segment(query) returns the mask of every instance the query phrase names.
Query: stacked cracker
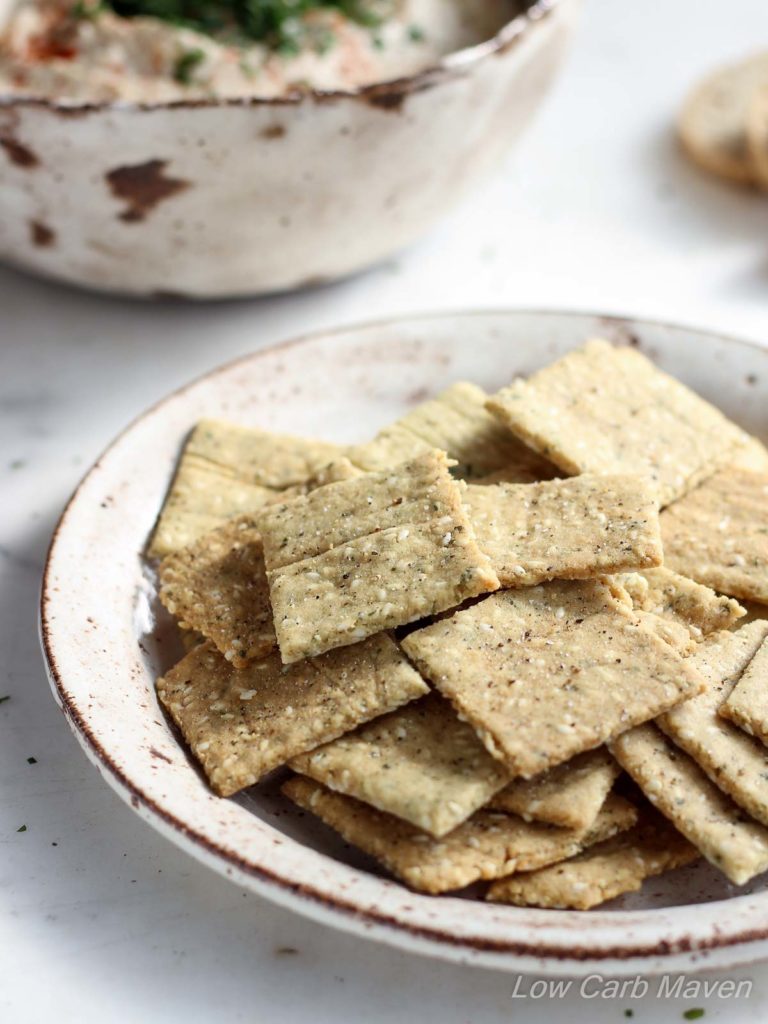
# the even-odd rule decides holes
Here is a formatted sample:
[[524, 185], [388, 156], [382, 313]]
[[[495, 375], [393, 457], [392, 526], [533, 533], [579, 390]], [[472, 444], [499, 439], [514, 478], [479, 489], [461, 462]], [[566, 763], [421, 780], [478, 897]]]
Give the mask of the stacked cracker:
[[724, 180], [768, 189], [768, 53], [762, 52], [719, 70], [709, 76], [693, 90], [683, 106], [679, 121], [679, 135], [686, 152], [702, 168]]
[[[206, 421], [196, 428], [186, 446], [149, 551], [160, 557], [160, 598], [193, 640], [189, 654], [157, 683], [158, 693], [217, 793], [230, 796], [286, 763], [294, 772], [283, 792], [416, 890], [436, 894], [488, 880], [487, 899], [524, 905], [587, 908], [640, 886], [644, 879], [704, 856], [740, 884], [768, 867], [768, 697], [768, 450], [634, 350], [595, 341], [489, 398], [474, 385], [459, 383], [361, 445], [347, 449]], [[623, 768], [643, 793], [628, 800], [613, 790]], [[748, 624], [734, 628], [747, 613], [736, 597], [755, 602]]]

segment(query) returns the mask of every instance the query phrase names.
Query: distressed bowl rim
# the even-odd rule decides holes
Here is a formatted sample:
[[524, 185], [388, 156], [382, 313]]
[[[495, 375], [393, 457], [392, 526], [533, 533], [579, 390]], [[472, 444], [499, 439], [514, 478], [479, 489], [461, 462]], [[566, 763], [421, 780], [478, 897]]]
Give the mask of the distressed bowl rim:
[[385, 105], [387, 97], [418, 92], [455, 77], [466, 69], [515, 45], [556, 9], [570, 0], [533, 0], [529, 7], [504, 24], [489, 40], [447, 54], [427, 67], [410, 75], [379, 81], [352, 89], [323, 90], [309, 89], [274, 97], [245, 96], [241, 97], [183, 99], [146, 103], [122, 101], [64, 101], [42, 96], [21, 96], [0, 92], [0, 109], [38, 108], [73, 117], [98, 112], [123, 112], [225, 108], [297, 107], [312, 102], [320, 104], [353, 100]]
[[[758, 352], [768, 361], [768, 347], [736, 335], [660, 318], [555, 308], [485, 308], [384, 317], [334, 328], [321, 328], [235, 358], [208, 371], [168, 393], [138, 414], [115, 436], [80, 480], [56, 523], [46, 558], [42, 579], [39, 611], [40, 639], [48, 678], [55, 698], [84, 751], [108, 783], [142, 819], [201, 862], [236, 881], [239, 872], [252, 890], [280, 905], [335, 928], [429, 956], [504, 970], [516, 969], [572, 976], [582, 973], [587, 966], [607, 968], [614, 975], [644, 970], [652, 974], [693, 966], [697, 969], [711, 969], [720, 965], [705, 958], [718, 952], [725, 955], [725, 966], [743, 965], [768, 957], [768, 909], [762, 905], [746, 909], [746, 926], [718, 925], [714, 935], [701, 942], [689, 934], [683, 942], [662, 935], [650, 941], [625, 940], [623, 945], [606, 947], [594, 941], [585, 945], [541, 942], [533, 931], [530, 940], [488, 940], [478, 936], [453, 936], [439, 927], [421, 927], [357, 904], [352, 900], [311, 885], [297, 885], [270, 865], [246, 859], [194, 829], [146, 794], [114, 760], [91, 730], [81, 709], [70, 694], [58, 665], [57, 646], [61, 639], [50, 625], [49, 608], [55, 601], [52, 574], [53, 559], [68, 517], [83, 488], [128, 433], [172, 401], [204, 382], [279, 351], [302, 346], [330, 335], [337, 337], [398, 324], [432, 320], [496, 316], [570, 317], [595, 320], [631, 332], [633, 325], [697, 334], [723, 343]], [[695, 905], [622, 912], [636, 920], [647, 919], [675, 910], [695, 909]], [[754, 899], [768, 901], [768, 892], [756, 896], [736, 895], [717, 904]], [[728, 950], [741, 945], [743, 951], [729, 955]], [[548, 911], [553, 915], [574, 912]]]

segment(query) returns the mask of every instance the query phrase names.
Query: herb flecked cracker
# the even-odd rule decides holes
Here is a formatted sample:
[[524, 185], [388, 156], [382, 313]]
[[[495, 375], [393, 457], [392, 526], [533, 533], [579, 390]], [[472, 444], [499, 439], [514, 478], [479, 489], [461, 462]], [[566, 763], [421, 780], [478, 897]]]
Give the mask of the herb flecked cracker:
[[529, 780], [517, 779], [498, 792], [488, 803], [489, 808], [517, 814], [527, 820], [537, 820], [564, 827], [580, 829], [588, 828], [595, 819], [620, 771], [619, 765], [605, 748], [588, 751]]
[[503, 586], [528, 586], [556, 578], [574, 579], [595, 577], [602, 574], [658, 566], [663, 560], [657, 502], [654, 489], [645, 478], [634, 476], [598, 476], [586, 474], [571, 479], [525, 484], [469, 485], [462, 499], [469, 513], [479, 545], [488, 556]]
[[[759, 739], [764, 745], [768, 745], [768, 640], [764, 640], [760, 648], [728, 696], [719, 709], [720, 715], [727, 718], [751, 735]], [[768, 622], [764, 623], [768, 632]]]
[[276, 632], [283, 661], [289, 663], [456, 606], [464, 600], [498, 588], [498, 579], [478, 545], [461, 501], [460, 485], [450, 477], [444, 452], [431, 451], [387, 473], [371, 474], [321, 488], [304, 497], [268, 507], [259, 517]]
[[720, 412], [676, 380], [661, 371], [635, 349], [614, 347], [604, 341], [594, 340], [524, 380], [518, 379], [489, 399], [488, 408], [517, 436], [568, 473], [628, 473], [646, 476], [656, 483], [661, 507], [693, 487], [724, 461], [729, 451], [746, 441], [746, 435]]
[[317, 816], [350, 843], [376, 859], [388, 870], [416, 890], [437, 893], [463, 888], [480, 879], [493, 879], [520, 870], [532, 870], [573, 855], [591, 843], [600, 841], [634, 824], [637, 812], [628, 802], [617, 796], [610, 796], [591, 829], [584, 831], [562, 829], [539, 823], [527, 823], [515, 816], [481, 810], [445, 837], [435, 838], [392, 816], [346, 796], [331, 791], [313, 780], [298, 776], [283, 785], [282, 792], [300, 806]]
[[347, 449], [353, 463], [368, 471], [380, 472], [436, 448], [445, 451], [449, 458], [458, 462], [453, 475], [468, 479], [480, 478], [501, 470], [505, 472], [505, 479], [526, 482], [550, 478], [555, 470], [553, 466], [507, 431], [485, 408], [486, 394], [476, 385], [466, 382], [458, 382], [434, 398], [423, 403], [392, 424], [382, 429], [373, 441]]
[[715, 589], [733, 596], [768, 604], [768, 475], [737, 469], [726, 469], [715, 474], [686, 496], [669, 507], [660, 517], [666, 564], [671, 568]]
[[649, 814], [631, 829], [593, 846], [572, 858], [533, 872], [522, 873], [493, 882], [486, 897], [492, 902], [547, 908], [586, 910], [626, 893], [640, 890], [644, 880], [690, 863], [700, 857], [697, 849], [659, 815], [647, 820]]
[[184, 548], [165, 557], [159, 567], [159, 594], [161, 602], [176, 617], [182, 629], [193, 629], [210, 639], [235, 667], [242, 668], [251, 660], [265, 656], [277, 648], [261, 538], [252, 516], [241, 516], [230, 520]]
[[473, 726], [491, 754], [501, 760], [513, 775], [529, 778], [588, 749], [596, 747], [618, 733], [651, 718], [700, 691], [702, 682], [693, 669], [664, 641], [640, 624], [602, 581], [557, 582], [501, 592], [405, 637], [402, 647], [423, 673]]
[[610, 745], [612, 753], [640, 787], [653, 805], [700, 851], [702, 855], [736, 884], [744, 884], [768, 868], [768, 829], [753, 820], [708, 778], [698, 765], [683, 751], [674, 746], [655, 725], [647, 723], [619, 736]]
[[498, 761], [490, 756], [471, 727], [459, 719], [449, 703], [433, 692], [424, 698], [315, 750], [292, 760], [290, 767], [336, 791], [344, 793], [412, 824], [435, 836], [446, 834], [487, 803], [488, 799], [506, 783], [508, 776]]
[[758, 741], [733, 724], [718, 715], [719, 708], [744, 670], [750, 663], [768, 634], [768, 622], [757, 620], [736, 631], [716, 634], [700, 644], [691, 659], [706, 682], [706, 689], [699, 695], [658, 718], [657, 724], [677, 745], [692, 757], [713, 782], [758, 821], [768, 826], [768, 750]]
[[745, 609], [735, 600], [718, 594], [710, 588], [672, 571], [664, 567], [619, 575], [618, 580], [630, 595], [635, 610], [654, 614], [669, 622], [680, 625], [696, 642], [719, 630], [729, 629], [746, 614]]
[[156, 683], [158, 696], [181, 731], [216, 792], [225, 797], [251, 785], [268, 772], [297, 755], [333, 739], [371, 719], [425, 694], [428, 688], [392, 640], [383, 633], [353, 647], [347, 647], [285, 669], [276, 653], [237, 671], [209, 642], [196, 648]]
[[157, 523], [148, 552], [151, 557], [160, 557], [186, 546], [232, 516], [253, 512], [271, 500], [283, 490], [303, 482], [341, 454], [338, 446], [324, 442], [274, 434], [214, 420], [201, 420], [189, 436]]

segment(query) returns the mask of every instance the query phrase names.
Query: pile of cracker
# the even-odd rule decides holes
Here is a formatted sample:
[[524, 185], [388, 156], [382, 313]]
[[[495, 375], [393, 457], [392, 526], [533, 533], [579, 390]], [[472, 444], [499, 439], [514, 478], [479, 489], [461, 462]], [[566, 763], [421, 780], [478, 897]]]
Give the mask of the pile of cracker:
[[703, 856], [739, 885], [768, 868], [768, 514], [768, 449], [634, 349], [595, 340], [489, 397], [474, 384], [459, 382], [361, 444], [347, 448], [213, 421], [198, 423], [186, 443], [148, 551], [159, 563], [159, 597], [184, 632], [188, 655], [156, 682], [158, 695], [217, 794], [229, 797], [286, 764], [293, 771], [282, 792], [416, 891], [443, 894], [483, 881], [488, 900], [521, 905], [586, 909], [641, 886], [643, 880]]
[[692, 91], [683, 106], [678, 123], [679, 135], [685, 150], [697, 165], [724, 180], [768, 189], [768, 53], [763, 52], [718, 70], [709, 76]]

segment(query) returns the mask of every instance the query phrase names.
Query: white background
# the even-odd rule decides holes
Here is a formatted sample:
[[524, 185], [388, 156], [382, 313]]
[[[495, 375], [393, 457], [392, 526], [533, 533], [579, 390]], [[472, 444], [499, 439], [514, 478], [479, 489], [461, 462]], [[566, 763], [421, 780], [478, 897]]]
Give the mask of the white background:
[[0, 1019], [3, 1024], [53, 1020], [69, 1022], [239, 1021], [282, 1024], [392, 1022], [621, 1021], [631, 1006], [635, 1021], [680, 1021], [686, 1007], [705, 1006], [708, 1020], [763, 1021], [768, 1014], [768, 978], [762, 967], [733, 972], [755, 980], [752, 998], [733, 1005], [702, 999], [688, 1004], [625, 999], [600, 1005], [575, 998], [545, 1004], [512, 1000], [512, 977], [417, 959], [324, 929], [273, 907], [219, 879], [159, 838], [110, 792], [84, 758], [49, 695], [38, 648], [35, 620], [39, 576], [50, 531], [68, 493], [95, 456], [127, 421], [170, 389], [224, 360], [301, 332], [392, 314], [451, 308], [529, 306], [627, 312], [674, 319], [768, 341], [768, 198], [720, 185], [688, 166], [677, 151], [670, 124], [686, 87], [712, 66], [768, 43], [767, 0], [589, 0], [570, 62], [538, 119], [500, 175], [418, 247], [358, 279], [301, 295], [207, 306], [133, 304], [66, 290], [0, 268], [0, 694], [11, 694], [0, 707]]

